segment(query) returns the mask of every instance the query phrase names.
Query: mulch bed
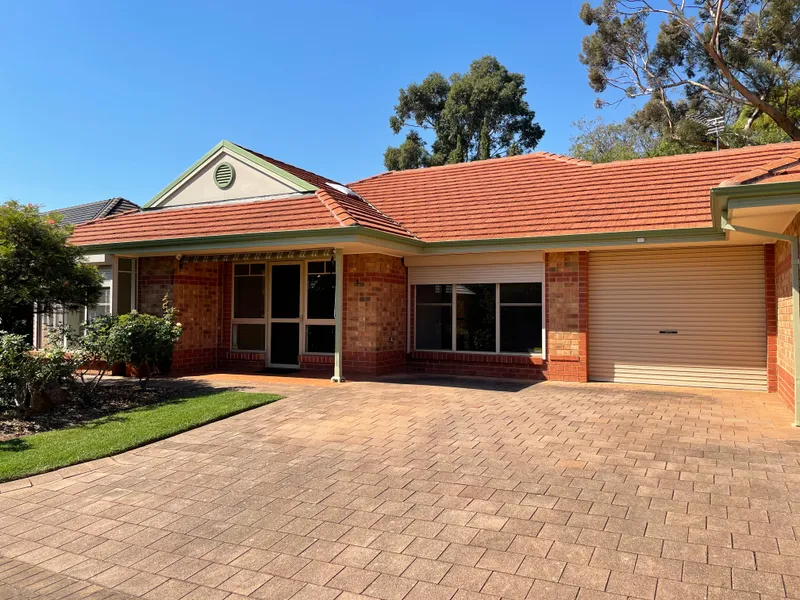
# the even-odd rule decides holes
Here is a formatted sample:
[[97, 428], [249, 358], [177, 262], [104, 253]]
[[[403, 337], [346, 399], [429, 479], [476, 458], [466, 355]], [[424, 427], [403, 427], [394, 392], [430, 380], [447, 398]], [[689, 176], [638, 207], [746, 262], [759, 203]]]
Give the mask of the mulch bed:
[[187, 390], [169, 386], [150, 385], [146, 390], [141, 390], [137, 382], [104, 382], [95, 390], [91, 401], [83, 401], [77, 397], [69, 402], [56, 407], [50, 414], [37, 415], [19, 419], [14, 410], [4, 410], [0, 407], [0, 441], [7, 440], [41, 432], [71, 427], [118, 412], [135, 408], [164, 402], [185, 394]]

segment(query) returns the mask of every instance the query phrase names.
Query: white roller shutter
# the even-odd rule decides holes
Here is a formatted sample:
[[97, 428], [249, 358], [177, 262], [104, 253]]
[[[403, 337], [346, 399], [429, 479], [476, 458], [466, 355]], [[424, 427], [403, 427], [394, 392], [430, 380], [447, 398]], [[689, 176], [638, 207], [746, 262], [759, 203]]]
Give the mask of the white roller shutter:
[[542, 263], [514, 263], [510, 264], [439, 265], [433, 266], [411, 266], [408, 270], [410, 285], [453, 283], [526, 283], [543, 281], [544, 271]]
[[591, 380], [759, 390], [766, 390], [766, 326], [763, 246], [748, 247], [592, 252], [589, 256], [589, 371]]

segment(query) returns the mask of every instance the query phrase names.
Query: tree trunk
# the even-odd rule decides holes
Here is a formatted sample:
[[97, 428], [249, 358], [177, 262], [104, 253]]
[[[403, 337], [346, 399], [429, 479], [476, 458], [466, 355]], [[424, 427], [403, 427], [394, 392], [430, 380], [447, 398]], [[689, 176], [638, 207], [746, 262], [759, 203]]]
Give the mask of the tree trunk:
[[730, 83], [747, 101], [752, 106], [756, 109], [767, 115], [783, 130], [790, 136], [793, 141], [800, 141], [800, 129], [787, 115], [763, 100], [757, 95], [745, 87], [733, 74], [730, 70], [722, 57], [711, 44], [704, 43], [704, 46], [709, 56], [720, 70], [722, 74]]

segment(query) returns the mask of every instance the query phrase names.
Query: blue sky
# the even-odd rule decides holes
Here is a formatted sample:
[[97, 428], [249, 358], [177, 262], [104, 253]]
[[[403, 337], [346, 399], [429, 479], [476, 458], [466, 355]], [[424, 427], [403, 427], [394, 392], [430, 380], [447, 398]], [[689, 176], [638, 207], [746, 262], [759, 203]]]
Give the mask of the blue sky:
[[[581, 39], [589, 31], [577, 18], [580, 0], [556, 2], [366, 2], [168, 2], [25, 2], [5, 4], [0, 29], [0, 200], [14, 199], [56, 208], [120, 195], [143, 204], [222, 138], [345, 182], [381, 172], [384, 148], [400, 141], [387, 126], [399, 89], [435, 70], [446, 74], [466, 70], [472, 60], [491, 53], [511, 70], [526, 74], [529, 101], [546, 133], [538, 149], [562, 153], [569, 149], [573, 121], [598, 115], [583, 67], [577, 60]], [[605, 111], [606, 119], [622, 119], [631, 106]]]

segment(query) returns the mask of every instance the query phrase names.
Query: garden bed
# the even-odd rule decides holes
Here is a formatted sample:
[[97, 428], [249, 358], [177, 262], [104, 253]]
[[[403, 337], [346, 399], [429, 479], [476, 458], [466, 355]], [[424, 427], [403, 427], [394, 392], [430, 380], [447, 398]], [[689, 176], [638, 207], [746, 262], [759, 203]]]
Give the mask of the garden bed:
[[18, 418], [16, 410], [0, 406], [0, 442], [28, 435], [71, 427], [118, 412], [160, 403], [193, 392], [186, 388], [178, 389], [171, 386], [151, 386], [143, 391], [136, 381], [105, 381], [92, 392], [93, 396], [91, 401], [72, 400], [56, 407], [49, 413], [22, 418]]

